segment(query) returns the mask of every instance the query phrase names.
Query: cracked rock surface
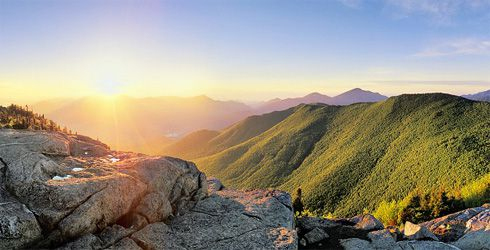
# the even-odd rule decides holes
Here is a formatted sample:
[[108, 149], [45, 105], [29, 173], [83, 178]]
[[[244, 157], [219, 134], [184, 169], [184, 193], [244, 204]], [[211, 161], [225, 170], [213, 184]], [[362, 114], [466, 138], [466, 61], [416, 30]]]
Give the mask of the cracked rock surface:
[[[133, 153], [112, 151], [104, 144], [84, 136], [47, 132], [20, 130], [0, 129], [0, 249], [47, 248], [70, 249], [297, 249], [297, 239], [290, 196], [286, 192], [263, 190], [237, 191], [211, 185], [212, 194], [208, 196], [208, 182], [205, 175], [199, 171], [193, 163], [170, 157], [154, 157]], [[209, 180], [216, 185], [220, 180]]]
[[225, 189], [216, 192], [204, 200], [199, 201], [197, 205], [184, 215], [173, 218], [168, 224], [160, 223], [150, 224], [129, 238], [145, 249], [297, 249], [297, 236], [293, 226], [294, 220], [291, 205], [291, 199], [288, 193], [277, 191], [260, 190], [246, 191], [239, 191]]
[[67, 242], [73, 241], [76, 249], [77, 240], [85, 250], [89, 246], [109, 247], [120, 240], [104, 240], [92, 234], [102, 234], [109, 228], [121, 225], [113, 230], [114, 237], [121, 239], [149, 223], [167, 220], [171, 217], [185, 213], [207, 194], [207, 185], [205, 176], [192, 163], [169, 157], [152, 157], [140, 154], [111, 151], [106, 145], [84, 136], [34, 131], [0, 129], [0, 249], [14, 249], [30, 247], [39, 248], [48, 248], [60, 246]]

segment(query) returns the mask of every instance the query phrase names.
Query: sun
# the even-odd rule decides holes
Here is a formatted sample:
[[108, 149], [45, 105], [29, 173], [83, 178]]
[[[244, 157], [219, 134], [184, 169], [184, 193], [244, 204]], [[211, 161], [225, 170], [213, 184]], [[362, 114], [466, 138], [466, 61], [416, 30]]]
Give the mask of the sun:
[[97, 86], [98, 87], [98, 91], [101, 95], [106, 96], [114, 96], [120, 94], [122, 90], [122, 84], [118, 82], [114, 81], [101, 81], [103, 82], [99, 82]]

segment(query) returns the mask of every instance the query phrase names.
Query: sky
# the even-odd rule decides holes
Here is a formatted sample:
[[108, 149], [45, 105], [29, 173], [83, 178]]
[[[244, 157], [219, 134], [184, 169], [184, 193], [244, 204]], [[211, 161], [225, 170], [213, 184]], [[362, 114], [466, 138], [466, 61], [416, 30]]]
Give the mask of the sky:
[[478, 92], [490, 89], [490, 0], [267, 0], [177, 0], [173, 1], [19, 0], [0, 0], [0, 103], [12, 102], [23, 103], [53, 98], [121, 94], [139, 97], [150, 96], [191, 96], [204, 94], [217, 99], [250, 101], [301, 96], [314, 91], [332, 95], [357, 87], [390, 95], [425, 92], [445, 92], [459, 95]]

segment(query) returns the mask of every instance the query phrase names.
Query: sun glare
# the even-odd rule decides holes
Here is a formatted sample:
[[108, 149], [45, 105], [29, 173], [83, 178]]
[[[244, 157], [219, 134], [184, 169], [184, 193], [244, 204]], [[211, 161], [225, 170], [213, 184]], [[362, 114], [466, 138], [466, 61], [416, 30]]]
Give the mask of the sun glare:
[[108, 96], [114, 96], [121, 93], [122, 84], [118, 82], [112, 81], [104, 81], [98, 83], [98, 91], [101, 95]]

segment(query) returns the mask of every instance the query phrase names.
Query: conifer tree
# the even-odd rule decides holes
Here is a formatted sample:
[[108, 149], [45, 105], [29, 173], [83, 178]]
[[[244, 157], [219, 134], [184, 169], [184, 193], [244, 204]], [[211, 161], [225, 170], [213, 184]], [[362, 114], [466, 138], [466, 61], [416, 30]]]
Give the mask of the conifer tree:
[[295, 212], [299, 212], [299, 213], [303, 212], [304, 208], [304, 206], [302, 200], [302, 192], [301, 188], [299, 188], [296, 190], [295, 197], [293, 203], [293, 208]]

